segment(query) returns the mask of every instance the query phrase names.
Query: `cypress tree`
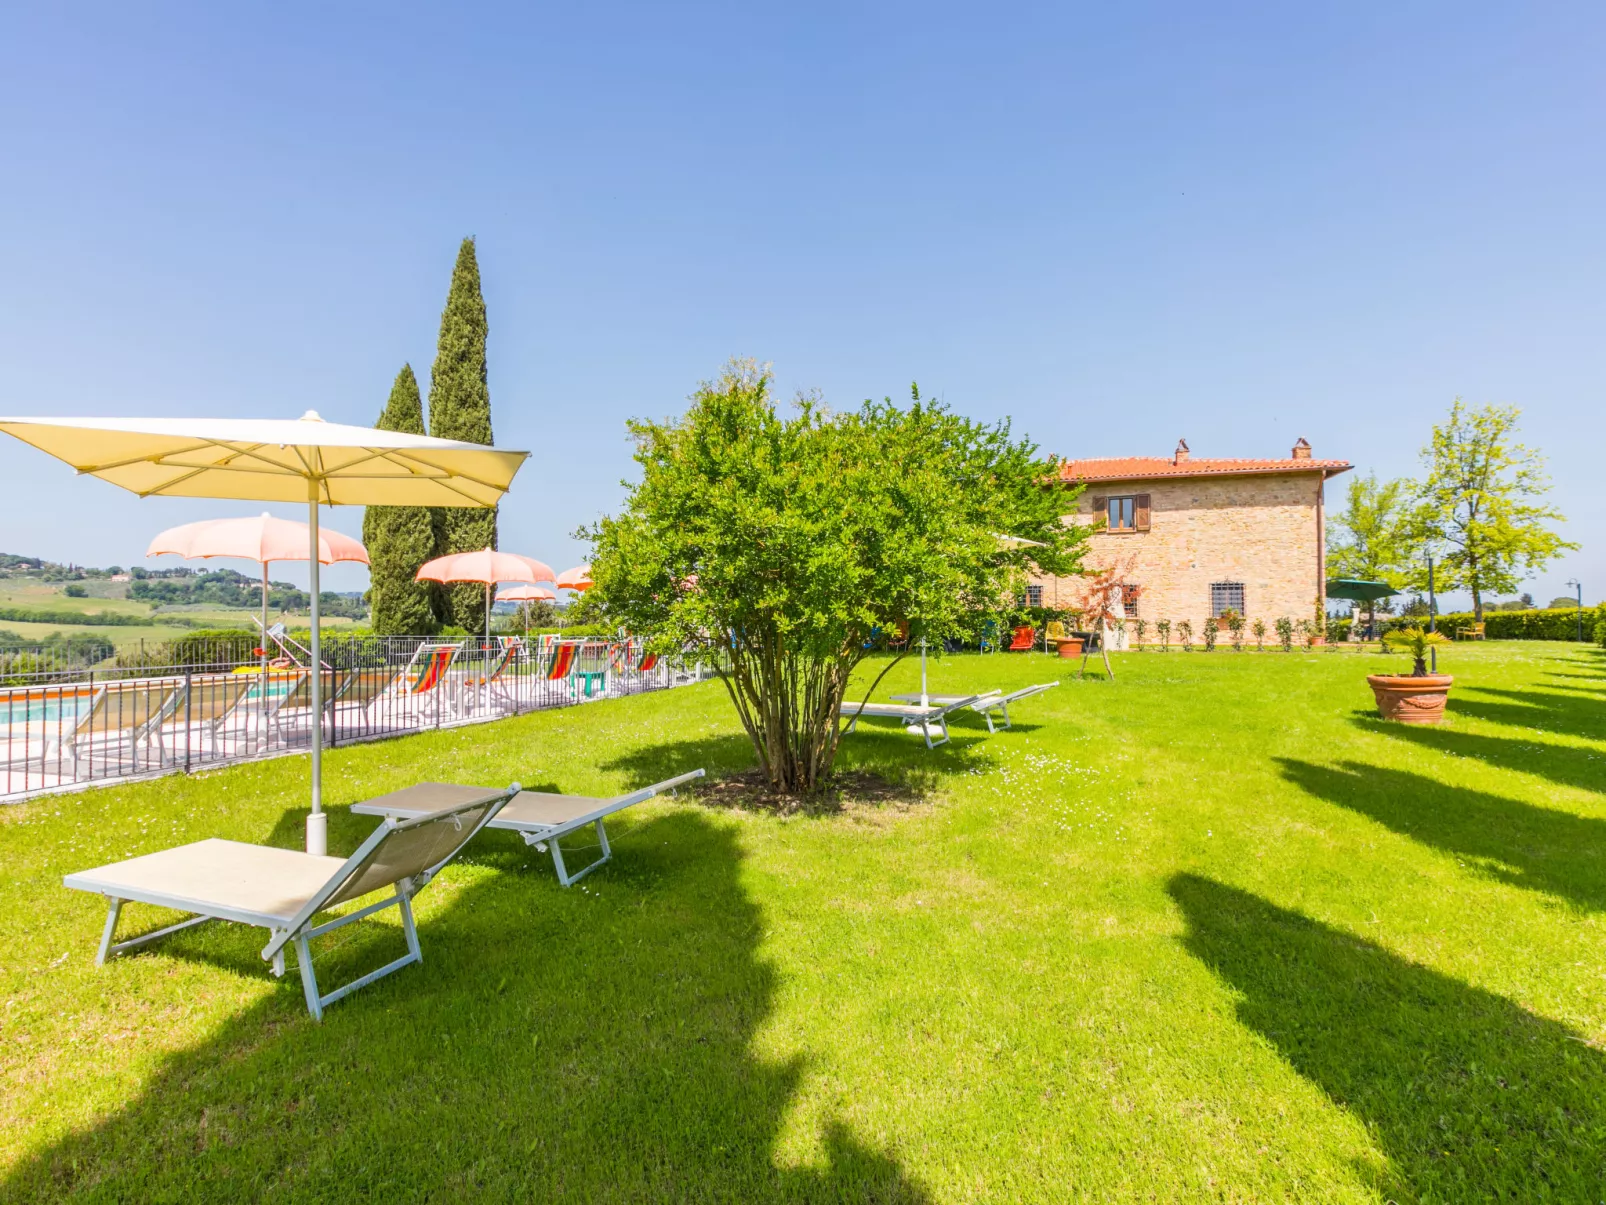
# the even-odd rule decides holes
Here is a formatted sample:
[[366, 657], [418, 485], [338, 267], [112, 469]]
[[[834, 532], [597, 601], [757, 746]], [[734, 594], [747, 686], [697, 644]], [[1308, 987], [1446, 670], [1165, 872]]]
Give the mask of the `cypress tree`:
[[[465, 238], [461, 244], [442, 317], [436, 358], [432, 369], [429, 405], [430, 435], [487, 445], [493, 443], [486, 357], [488, 326], [473, 238]], [[435, 510], [436, 556], [497, 546], [497, 510], [442, 508]], [[440, 621], [477, 632], [483, 624], [483, 586], [476, 583], [445, 587], [438, 596]]]
[[[422, 507], [367, 507], [362, 535], [370, 557], [370, 592], [371, 626], [378, 635], [423, 635], [433, 632], [437, 625], [433, 600], [434, 584], [417, 582], [414, 577], [419, 566], [434, 555], [436, 537], [431, 509]], [[424, 417], [419, 386], [409, 363], [397, 375], [387, 404], [375, 425], [377, 429], [424, 434]]]

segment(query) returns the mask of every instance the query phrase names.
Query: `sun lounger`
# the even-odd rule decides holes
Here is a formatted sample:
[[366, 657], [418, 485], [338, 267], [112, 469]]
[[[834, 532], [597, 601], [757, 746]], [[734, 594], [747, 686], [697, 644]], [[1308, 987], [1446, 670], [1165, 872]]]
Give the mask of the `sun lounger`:
[[[908, 728], [919, 728], [929, 750], [950, 740], [947, 718], [950, 713], [977, 701], [981, 696], [953, 696], [951, 701], [945, 704], [933, 704], [923, 707], [918, 703], [842, 703], [841, 716], [852, 718], [847, 731], [852, 733], [861, 717], [898, 719]], [[940, 728], [943, 738], [933, 743], [931, 730], [933, 725]]]
[[219, 733], [239, 714], [248, 716], [253, 709], [249, 697], [257, 683], [248, 675], [210, 674], [193, 676], [188, 683], [187, 695], [180, 699], [173, 718], [181, 730], [194, 725], [205, 733], [212, 752], [218, 753]]
[[[992, 713], [997, 712], [1001, 713], [1005, 730], [1012, 726], [1008, 710], [1010, 704], [1058, 686], [1058, 681], [1021, 688], [1006, 695], [997, 690], [989, 691], [969, 704], [969, 709], [982, 715], [986, 721], [990, 733], [996, 731]], [[937, 706], [962, 701], [963, 696], [927, 695], [928, 702]], [[918, 703], [920, 695], [916, 694], [898, 694], [891, 696], [896, 700]]]
[[[102, 965], [108, 957], [213, 919], [267, 928], [272, 936], [262, 952], [277, 977], [285, 971], [284, 948], [294, 944], [308, 1010], [319, 1021], [326, 1005], [422, 957], [410, 902], [430, 880], [520, 789], [516, 783], [505, 790], [434, 786], [435, 796], [419, 817], [401, 821], [386, 818], [347, 860], [219, 839], [205, 840], [66, 876], [65, 886], [106, 896], [110, 906], [95, 965]], [[319, 992], [308, 943], [314, 938], [393, 906], [399, 908], [409, 953], [329, 993]], [[113, 942], [121, 908], [130, 900], [194, 914], [191, 918], [123, 942]], [[394, 895], [321, 924], [312, 923], [319, 913], [388, 887]]]
[[[526, 843], [550, 850], [559, 882], [566, 888], [612, 858], [604, 823], [606, 817], [705, 775], [704, 769], [699, 769], [621, 796], [604, 798], [527, 791], [519, 794], [490, 822], [489, 827], [517, 831]], [[429, 791], [437, 789], [436, 784], [421, 784], [352, 806], [354, 814], [404, 818], [418, 815], [430, 805]], [[571, 875], [567, 870], [559, 840], [587, 826], [594, 827], [602, 855], [595, 861]]]
[[184, 683], [181, 677], [110, 682], [97, 687], [86, 705], [79, 705], [75, 721], [68, 728], [64, 723], [54, 738], [47, 741], [44, 756], [47, 761], [54, 753], [69, 756], [80, 773], [82, 765], [88, 761], [92, 774], [94, 754], [115, 758], [120, 765], [125, 739], [135, 772], [140, 769], [140, 746], [155, 747], [158, 766], [166, 760], [162, 729], [182, 704]]

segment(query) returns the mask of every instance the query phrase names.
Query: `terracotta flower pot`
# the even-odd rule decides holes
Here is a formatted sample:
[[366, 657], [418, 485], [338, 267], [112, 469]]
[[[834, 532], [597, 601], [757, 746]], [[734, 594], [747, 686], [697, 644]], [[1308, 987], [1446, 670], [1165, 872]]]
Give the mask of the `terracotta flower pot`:
[[1448, 693], [1454, 679], [1449, 675], [1410, 676], [1406, 675], [1369, 675], [1368, 682], [1373, 690], [1382, 718], [1410, 724], [1435, 724], [1442, 720]]
[[1059, 658], [1072, 659], [1082, 656], [1083, 642], [1080, 638], [1061, 639], [1057, 644]]

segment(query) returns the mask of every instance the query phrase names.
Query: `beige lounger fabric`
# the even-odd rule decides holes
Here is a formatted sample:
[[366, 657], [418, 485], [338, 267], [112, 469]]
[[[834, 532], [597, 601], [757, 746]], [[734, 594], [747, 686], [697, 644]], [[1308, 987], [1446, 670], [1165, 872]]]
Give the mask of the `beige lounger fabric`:
[[374, 813], [385, 812], [399, 815], [405, 813], [419, 816], [457, 806], [490, 801], [505, 794], [505, 790], [458, 784], [421, 783], [361, 802]]
[[[588, 815], [612, 800], [603, 798], [526, 791], [521, 793], [500, 810], [493, 827], [502, 827], [521, 824], [557, 826]], [[494, 797], [503, 793], [484, 788], [427, 782], [363, 802], [363, 814], [386, 814], [400, 816], [422, 815], [456, 804], [475, 802], [482, 798]]]
[[524, 792], [500, 813], [498, 819], [518, 823], [558, 826], [590, 814], [611, 801], [603, 798], [536, 792]]
[[106, 894], [158, 894], [172, 900], [175, 907], [194, 904], [193, 912], [222, 907], [282, 918], [287, 922], [319, 891], [344, 864], [344, 859], [212, 838], [68, 876], [65, 885]]
[[914, 704], [882, 703], [876, 702], [862, 703], [845, 703], [842, 707], [842, 715], [860, 715], [876, 718], [894, 718], [923, 719], [942, 708], [933, 701], [932, 705], [925, 707]]

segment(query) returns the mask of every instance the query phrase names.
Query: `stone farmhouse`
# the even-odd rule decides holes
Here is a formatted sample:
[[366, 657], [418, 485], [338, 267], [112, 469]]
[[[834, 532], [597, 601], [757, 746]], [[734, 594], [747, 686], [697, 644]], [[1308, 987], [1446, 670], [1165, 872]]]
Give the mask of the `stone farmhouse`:
[[[1325, 480], [1354, 467], [1347, 461], [1314, 459], [1308, 442], [1301, 438], [1286, 459], [1192, 458], [1186, 441], [1179, 442], [1173, 456], [1069, 460], [1061, 463], [1060, 482], [1086, 486], [1065, 522], [1096, 524], [1084, 565], [1096, 571], [1130, 563], [1123, 602], [1128, 618], [1189, 620], [1199, 634], [1205, 621], [1233, 608], [1250, 621], [1264, 619], [1269, 629], [1279, 617], [1313, 620], [1323, 611], [1325, 592]], [[1077, 579], [1041, 578], [1031, 585], [1029, 601], [1036, 605], [1068, 608], [1080, 594]]]

